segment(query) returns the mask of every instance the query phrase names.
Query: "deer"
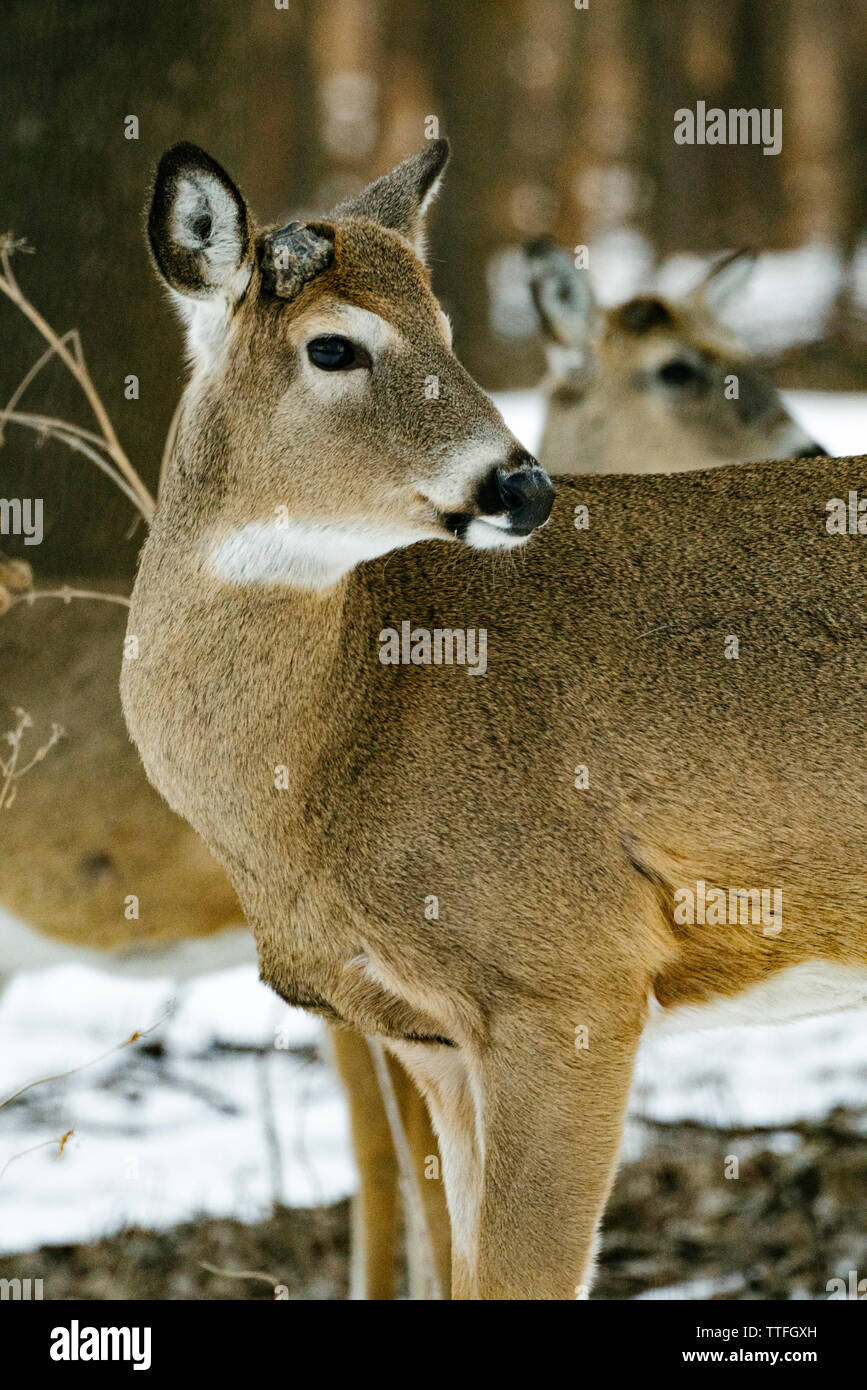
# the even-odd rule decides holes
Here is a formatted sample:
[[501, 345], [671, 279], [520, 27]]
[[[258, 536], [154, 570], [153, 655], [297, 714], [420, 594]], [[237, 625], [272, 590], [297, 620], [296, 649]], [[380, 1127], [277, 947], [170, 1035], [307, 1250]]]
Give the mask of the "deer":
[[541, 385], [546, 407], [539, 457], [549, 474], [685, 471], [766, 458], [826, 456], [827, 452], [792, 418], [768, 374], [758, 366], [739, 337], [719, 320], [728, 303], [743, 291], [758, 258], [753, 248], [743, 248], [716, 259], [690, 292], [677, 302], [655, 293], [638, 294], [614, 308], [603, 308], [595, 296], [588, 271], [564, 249], [547, 240], [536, 240], [526, 250], [529, 284], [545, 346], [548, 368]]
[[[644, 1030], [730, 1017], [779, 1019], [867, 1001], [864, 879], [853, 851], [867, 829], [863, 779], [865, 565], [859, 554], [858, 493], [867, 483], [867, 459], [793, 459], [656, 475], [558, 477], [556, 488], [458, 361], [424, 261], [424, 223], [449, 151], [437, 140], [319, 220], [260, 228], [227, 171], [194, 145], [172, 146], [157, 169], [148, 226], [153, 259], [184, 319], [193, 363], [162, 493], [135, 579], [121, 679], [122, 707], [149, 780], [224, 865], [255, 937], [261, 977], [285, 1000], [383, 1043], [425, 1094], [438, 1138], [452, 1233], [452, 1295], [459, 1299], [574, 1299], [590, 1288], [600, 1223], [616, 1166], [635, 1055]], [[433, 632], [487, 632], [486, 673], [431, 656]], [[405, 623], [412, 640], [395, 660], [393, 638]]]

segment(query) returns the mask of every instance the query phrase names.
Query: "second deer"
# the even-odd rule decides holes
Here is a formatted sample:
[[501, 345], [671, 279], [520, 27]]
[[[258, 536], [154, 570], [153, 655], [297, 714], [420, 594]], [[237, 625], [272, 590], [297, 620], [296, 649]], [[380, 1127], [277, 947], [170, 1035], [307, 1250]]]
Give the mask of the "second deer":
[[826, 451], [793, 419], [768, 375], [759, 367], [738, 337], [720, 321], [720, 313], [746, 282], [756, 259], [751, 251], [734, 252], [715, 263], [691, 293], [677, 301], [654, 294], [638, 295], [615, 308], [605, 309], [597, 301], [587, 271], [576, 267], [569, 253], [549, 242], [536, 242], [528, 250], [530, 285], [546, 348], [549, 369], [542, 384], [546, 414], [539, 457], [550, 474], [677, 472], [769, 458], [825, 456]]

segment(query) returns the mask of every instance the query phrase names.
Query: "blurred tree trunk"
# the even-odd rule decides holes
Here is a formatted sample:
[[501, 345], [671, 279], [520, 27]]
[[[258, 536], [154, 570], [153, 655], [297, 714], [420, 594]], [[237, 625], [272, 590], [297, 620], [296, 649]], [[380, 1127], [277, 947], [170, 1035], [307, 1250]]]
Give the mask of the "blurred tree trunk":
[[[9, 0], [4, 8], [2, 58], [3, 119], [0, 125], [0, 161], [3, 171], [2, 229], [26, 238], [36, 254], [16, 256], [14, 268], [23, 288], [57, 331], [79, 328], [87, 363], [121, 440], [151, 489], [155, 488], [164, 435], [178, 395], [182, 373], [180, 333], [169, 328], [167, 308], [150, 267], [143, 234], [143, 214], [153, 166], [163, 149], [181, 137], [199, 141], [230, 167], [238, 167], [244, 144], [247, 94], [243, 80], [249, 26], [242, 7], [215, 5], [208, 0], [120, 7], [108, 0], [67, 5], [60, 0]], [[88, 461], [50, 442], [40, 447], [30, 432], [11, 426], [0, 454], [0, 494], [44, 498], [46, 539], [38, 549], [4, 536], [4, 548], [25, 555], [43, 573], [80, 570], [131, 572], [144, 530], [127, 539], [134, 513], [128, 501]], [[4, 350], [0, 364], [0, 391], [4, 402], [46, 344], [5, 299], [0, 304]], [[47, 366], [24, 398], [25, 407], [92, 425], [88, 407], [57, 363]], [[124, 399], [123, 379], [132, 373], [140, 379], [140, 399]], [[124, 117], [139, 117], [140, 139], [124, 139]]]
[[453, 142], [455, 156], [436, 218], [437, 283], [445, 305], [454, 322], [456, 348], [470, 371], [490, 387], [505, 384], [498, 361], [503, 344], [493, 342], [489, 321], [488, 267], [493, 254], [514, 235], [504, 203], [511, 180], [507, 134], [513, 93], [507, 81], [504, 61], [516, 35], [516, 4], [486, 1], [450, 7], [447, 16], [434, 0], [428, 0], [436, 14], [436, 43], [431, 57], [441, 129]]
[[863, 361], [867, 353], [867, 307], [856, 299], [856, 255], [864, 247], [867, 234], [867, 100], [864, 95], [867, 76], [867, 7], [862, 5], [850, 6], [846, 0], [836, 0], [832, 11], [836, 17], [834, 59], [839, 71], [841, 118], [838, 139], [840, 177], [838, 181], [839, 237], [844, 264], [844, 278], [835, 308], [835, 317], [843, 343]]
[[[780, 212], [783, 206], [782, 155], [766, 156], [759, 145], [677, 145], [674, 140], [674, 112], [682, 107], [695, 111], [697, 101], [704, 101], [707, 108], [785, 108], [783, 74], [777, 51], [783, 37], [784, 14], [775, 0], [735, 0], [723, 7], [714, 0], [696, 0], [688, 8], [668, 0], [658, 0], [657, 4], [640, 6], [633, 12], [643, 32], [647, 66], [646, 165], [656, 189], [646, 226], [659, 249], [709, 251], [749, 243], [765, 246], [778, 242]], [[783, 150], [786, 146], [786, 113], [783, 109]]]
[[250, 16], [250, 42], [241, 71], [232, 78], [241, 88], [244, 107], [240, 154], [244, 193], [261, 222], [285, 222], [313, 205], [316, 188], [324, 175], [321, 129], [315, 102], [316, 89], [310, 33], [319, 0], [293, 0], [288, 10], [276, 10], [273, 5], [255, 5]]

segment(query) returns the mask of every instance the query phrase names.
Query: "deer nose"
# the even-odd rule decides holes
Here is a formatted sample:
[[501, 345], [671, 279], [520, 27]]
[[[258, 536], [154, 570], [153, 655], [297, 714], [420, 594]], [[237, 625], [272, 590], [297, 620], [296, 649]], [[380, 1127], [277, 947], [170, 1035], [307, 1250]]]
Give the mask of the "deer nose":
[[547, 521], [553, 507], [554, 491], [549, 475], [527, 456], [529, 463], [515, 469], [497, 468], [495, 474], [496, 493], [499, 501], [498, 510], [506, 512], [513, 533], [528, 535]]

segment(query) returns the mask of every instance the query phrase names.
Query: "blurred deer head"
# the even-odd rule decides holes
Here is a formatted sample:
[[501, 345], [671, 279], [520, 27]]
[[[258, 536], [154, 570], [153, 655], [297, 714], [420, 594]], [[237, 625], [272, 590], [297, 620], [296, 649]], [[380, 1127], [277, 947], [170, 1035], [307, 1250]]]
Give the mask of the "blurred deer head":
[[814, 442], [788, 412], [775, 386], [736, 336], [718, 320], [722, 307], [743, 288], [756, 260], [753, 251], [738, 251], [717, 262], [688, 296], [676, 302], [652, 294], [640, 295], [611, 310], [597, 303], [586, 271], [576, 268], [568, 252], [543, 241], [528, 248], [531, 289], [544, 336], [549, 368], [543, 385], [548, 407], [540, 456], [548, 473], [678, 472], [749, 460], [823, 455], [827, 452]]

